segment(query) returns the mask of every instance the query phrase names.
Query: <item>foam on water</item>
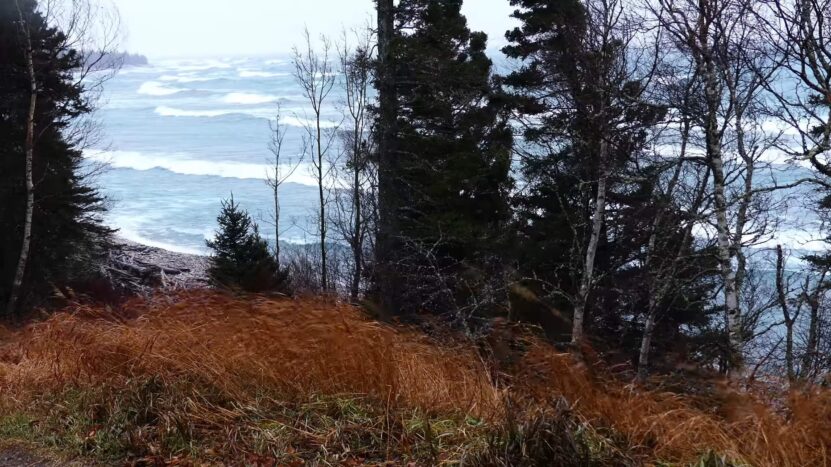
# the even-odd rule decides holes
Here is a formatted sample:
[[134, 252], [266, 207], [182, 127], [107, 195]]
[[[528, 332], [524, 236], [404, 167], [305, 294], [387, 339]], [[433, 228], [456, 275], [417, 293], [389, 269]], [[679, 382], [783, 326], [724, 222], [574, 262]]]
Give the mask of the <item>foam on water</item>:
[[272, 72], [256, 70], [240, 70], [237, 75], [241, 78], [268, 78], [285, 77], [292, 76], [287, 72]]
[[[146, 153], [130, 151], [116, 151], [86, 150], [83, 155], [88, 160], [106, 164], [114, 168], [130, 169], [140, 171], [145, 171], [153, 169], [163, 169], [180, 175], [199, 176], [214, 176], [229, 178], [267, 180], [268, 176], [273, 173], [274, 169], [272, 165], [229, 161], [211, 161], [188, 158], [188, 155], [178, 154]], [[309, 171], [307, 166], [300, 167], [292, 172], [292, 166], [286, 165], [281, 169], [281, 173], [292, 173], [285, 182], [316, 187], [316, 181]]]
[[155, 114], [165, 117], [178, 117], [201, 118], [214, 118], [229, 115], [245, 115], [263, 119], [273, 118], [276, 113], [275, 108], [238, 108], [216, 109], [194, 110], [183, 109], [166, 106], [159, 106], [154, 109]]
[[156, 81], [148, 81], [141, 84], [137, 91], [138, 94], [142, 94], [150, 96], [167, 96], [187, 91], [187, 89], [168, 87]]
[[161, 81], [170, 82], [185, 83], [204, 82], [208, 82], [216, 80], [221, 79], [220, 77], [213, 77], [209, 76], [203, 77], [188, 75], [163, 75], [158, 79]]
[[276, 96], [253, 93], [235, 92], [224, 95], [221, 100], [226, 103], [233, 104], [249, 105], [260, 104], [275, 102], [280, 98]]

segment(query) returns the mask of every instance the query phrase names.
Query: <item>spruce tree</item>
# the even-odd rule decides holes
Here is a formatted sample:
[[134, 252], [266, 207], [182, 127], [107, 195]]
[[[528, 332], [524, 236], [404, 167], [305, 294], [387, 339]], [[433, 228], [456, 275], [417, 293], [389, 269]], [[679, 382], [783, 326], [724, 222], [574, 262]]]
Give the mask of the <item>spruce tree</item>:
[[33, 0], [0, 1], [0, 226], [0, 303], [7, 303], [20, 253], [26, 216], [25, 147], [31, 91], [27, 61], [28, 41], [31, 41], [32, 59], [36, 83], [36, 102], [34, 118], [33, 161], [34, 200], [31, 227], [31, 240], [19, 305], [30, 306], [50, 285], [78, 279], [92, 273], [107, 244], [111, 231], [102, 226], [100, 215], [104, 209], [102, 196], [85, 180], [78, 135], [70, 131], [73, 120], [91, 111], [82, 86], [72, 74], [82, 66], [83, 58], [79, 52], [68, 47], [65, 34], [48, 24]]
[[219, 286], [251, 292], [285, 291], [287, 277], [285, 272], [280, 270], [277, 262], [270, 252], [267, 241], [260, 236], [258, 227], [252, 220], [248, 212], [240, 208], [231, 196], [230, 200], [222, 200], [222, 209], [217, 219], [219, 227], [214, 240], [207, 241], [207, 246], [213, 250], [209, 274], [213, 281]]
[[509, 174], [512, 137], [499, 93], [492, 79], [492, 63], [486, 54], [487, 36], [480, 32], [471, 32], [461, 11], [462, 0], [402, 0], [397, 7], [395, 35], [390, 46], [395, 77], [396, 116], [394, 146], [396, 191], [397, 265], [404, 305], [400, 311], [419, 309], [440, 312], [470, 309], [483, 279], [494, 277], [500, 264], [501, 244], [509, 216], [508, 195], [512, 186]]
[[[520, 317], [540, 322], [551, 321], [550, 309], [569, 311], [584, 307], [587, 331], [597, 344], [636, 353], [640, 335], [639, 315], [648, 308], [650, 271], [647, 253], [668, 263], [680, 253], [695, 258], [695, 245], [682, 242], [684, 214], [671, 198], [660, 203], [667, 212], [659, 226], [653, 226], [666, 162], [651, 156], [646, 147], [653, 128], [663, 119], [666, 110], [647, 98], [648, 70], [640, 74], [625, 36], [630, 24], [613, 25], [624, 13], [607, 10], [607, 3], [575, 0], [512, 0], [520, 26], [506, 34], [510, 44], [502, 50], [508, 56], [518, 60], [520, 66], [502, 80], [518, 114], [522, 115], [523, 143], [518, 149], [522, 154], [520, 168], [525, 187], [515, 197], [517, 239], [515, 250], [520, 276], [535, 279], [522, 282], [539, 299], [524, 304]], [[684, 327], [705, 329], [714, 315], [705, 307], [707, 294], [712, 291], [712, 264], [696, 258], [682, 263], [669, 296], [662, 300], [662, 327], [662, 334], [677, 343]], [[574, 330], [562, 322], [551, 331], [558, 340], [566, 340]], [[587, 250], [597, 248], [591, 257], [593, 274], [586, 278]], [[650, 247], [648, 237], [653, 228], [660, 229], [659, 241]], [[597, 243], [592, 245], [593, 229], [599, 220]], [[602, 189], [605, 207], [597, 210]]]

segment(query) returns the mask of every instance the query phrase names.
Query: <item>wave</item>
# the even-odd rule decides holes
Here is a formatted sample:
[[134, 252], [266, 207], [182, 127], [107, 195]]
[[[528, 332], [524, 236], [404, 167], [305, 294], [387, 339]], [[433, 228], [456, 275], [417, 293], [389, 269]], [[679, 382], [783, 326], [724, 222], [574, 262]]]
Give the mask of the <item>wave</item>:
[[226, 95], [222, 98], [223, 102], [231, 104], [239, 104], [244, 105], [261, 104], [275, 102], [279, 99], [277, 96], [252, 93], [233, 92]]
[[[273, 120], [275, 118], [276, 108], [238, 108], [216, 109], [184, 109], [166, 106], [157, 106], [154, 111], [158, 115], [165, 117], [213, 118], [232, 115], [242, 115], [256, 118]], [[283, 116], [281, 119], [281, 124], [300, 128], [306, 128], [316, 123], [312, 120], [295, 116]], [[330, 129], [334, 129], [340, 125], [336, 122], [327, 120], [321, 122], [321, 128]]]
[[241, 78], [262, 78], [281, 77], [285, 77], [290, 76], [290, 73], [282, 72], [270, 72], [254, 70], [240, 70], [237, 75]]
[[217, 77], [204, 77], [192, 76], [170, 75], [164, 75], [158, 78], [160, 81], [171, 82], [183, 83], [202, 82], [207, 82], [221, 79], [223, 78]]
[[[305, 128], [316, 125], [314, 121], [310, 119], [301, 118], [296, 116], [282, 116], [280, 122], [280, 123], [286, 125], [296, 127]], [[323, 120], [325, 121], [321, 121], [321, 128], [326, 128], [331, 129], [339, 127], [339, 123], [332, 121], [327, 121]]]
[[135, 229], [121, 225], [117, 219], [108, 219], [108, 226], [118, 229], [117, 236], [125, 240], [143, 245], [161, 249], [177, 253], [187, 254], [197, 256], [209, 256], [210, 252], [205, 248], [199, 249], [166, 242], [159, 241], [151, 239], [141, 234]]
[[[211, 161], [191, 159], [181, 154], [147, 153], [131, 151], [115, 151], [87, 150], [83, 152], [85, 158], [96, 162], [107, 164], [112, 168], [145, 171], [155, 169], [162, 169], [182, 175], [199, 176], [215, 176], [228, 178], [266, 180], [273, 171], [273, 166], [266, 164], [259, 164], [229, 161]], [[317, 182], [305, 167], [298, 167], [286, 181], [290, 183], [312, 186], [316, 186]], [[291, 167], [286, 166], [281, 170], [285, 173], [291, 172]]]
[[230, 115], [243, 115], [265, 119], [273, 118], [276, 110], [272, 108], [229, 109], [216, 109], [194, 110], [182, 109], [165, 106], [160, 106], [155, 108], [154, 112], [158, 115], [166, 117], [212, 118]]
[[188, 91], [187, 89], [167, 87], [161, 83], [154, 81], [149, 81], [142, 84], [137, 91], [140, 94], [155, 96], [166, 96]]
[[172, 70], [180, 72], [197, 71], [201, 71], [209, 69], [227, 69], [232, 67], [232, 65], [221, 60], [211, 59], [185, 60], [167, 60], [159, 61], [156, 65]]

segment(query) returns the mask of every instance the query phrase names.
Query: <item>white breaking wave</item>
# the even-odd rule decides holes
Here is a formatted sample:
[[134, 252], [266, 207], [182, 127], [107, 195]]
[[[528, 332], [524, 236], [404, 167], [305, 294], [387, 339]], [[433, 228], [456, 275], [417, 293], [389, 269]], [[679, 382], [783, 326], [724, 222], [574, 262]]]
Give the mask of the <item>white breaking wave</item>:
[[254, 70], [240, 70], [238, 74], [239, 78], [260, 78], [281, 77], [285, 77], [290, 76], [290, 73], [282, 72], [270, 72]]
[[[301, 118], [294, 116], [283, 116], [280, 120], [281, 124], [297, 127], [305, 128], [311, 126], [315, 126], [315, 122], [313, 120]], [[337, 122], [325, 120], [320, 122], [321, 128], [335, 128], [339, 126]]]
[[160, 116], [171, 117], [211, 118], [229, 115], [247, 115], [259, 118], [267, 119], [273, 117], [276, 111], [272, 108], [225, 109], [190, 110], [164, 106], [160, 106], [155, 108], [154, 112]]
[[[230, 115], [248, 115], [256, 118], [269, 119], [274, 120], [277, 109], [268, 107], [258, 108], [243, 108], [209, 109], [200, 110], [194, 109], [183, 109], [166, 106], [157, 106], [154, 111], [158, 115], [166, 117], [213, 118]], [[280, 122], [284, 125], [301, 128], [314, 127], [316, 123], [312, 120], [295, 116], [282, 116]], [[339, 123], [329, 120], [325, 120], [320, 122], [321, 128], [330, 129], [337, 128]]]
[[109, 220], [108, 224], [113, 227], [118, 229], [117, 236], [129, 241], [140, 244], [173, 252], [198, 256], [209, 256], [210, 254], [206, 247], [202, 249], [198, 249], [166, 242], [156, 241], [142, 235], [135, 230], [121, 225], [117, 220]]
[[[230, 161], [208, 161], [188, 158], [186, 155], [157, 153], [146, 153], [130, 151], [113, 151], [87, 150], [83, 152], [85, 158], [98, 162], [107, 164], [114, 168], [129, 169], [142, 171], [154, 169], [162, 169], [182, 175], [203, 176], [217, 176], [227, 178], [250, 179], [265, 180], [274, 170], [272, 166], [265, 164], [259, 164]], [[316, 186], [317, 182], [306, 167], [298, 167], [286, 181], [303, 185]], [[286, 166], [281, 169], [282, 173], [290, 173], [293, 167]]]
[[159, 78], [160, 82], [161, 81], [182, 83], [203, 82], [207, 82], [216, 80], [221, 78], [215, 77], [205, 77], [191, 76], [169, 75], [164, 75]]
[[279, 99], [277, 96], [252, 93], [233, 92], [223, 96], [222, 101], [226, 103], [233, 104], [249, 105], [256, 104], [261, 104], [275, 102]]
[[219, 60], [211, 59], [200, 59], [198, 60], [166, 60], [158, 61], [155, 65], [163, 67], [180, 72], [201, 71], [213, 68], [224, 69], [231, 68], [231, 64]]
[[149, 81], [142, 84], [139, 88], [137, 92], [140, 94], [155, 96], [165, 96], [175, 94], [181, 92], [187, 91], [186, 89], [167, 87], [161, 83], [154, 81]]

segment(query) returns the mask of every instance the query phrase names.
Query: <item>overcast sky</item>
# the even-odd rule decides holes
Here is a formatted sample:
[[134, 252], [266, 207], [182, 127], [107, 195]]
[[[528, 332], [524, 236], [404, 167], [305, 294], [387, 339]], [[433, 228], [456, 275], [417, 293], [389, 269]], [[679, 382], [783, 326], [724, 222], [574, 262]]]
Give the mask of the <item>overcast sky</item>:
[[[342, 28], [364, 23], [373, 17], [373, 0], [242, 0], [226, 1], [204, 0], [112, 0], [120, 10], [126, 35], [125, 49], [152, 57], [187, 57], [276, 54], [287, 52], [300, 36], [306, 24], [315, 36], [320, 33], [337, 34]], [[464, 10], [472, 29], [484, 31], [489, 34], [491, 48], [504, 43], [504, 33], [512, 23], [508, 16], [512, 10], [508, 0], [466, 0]]]

